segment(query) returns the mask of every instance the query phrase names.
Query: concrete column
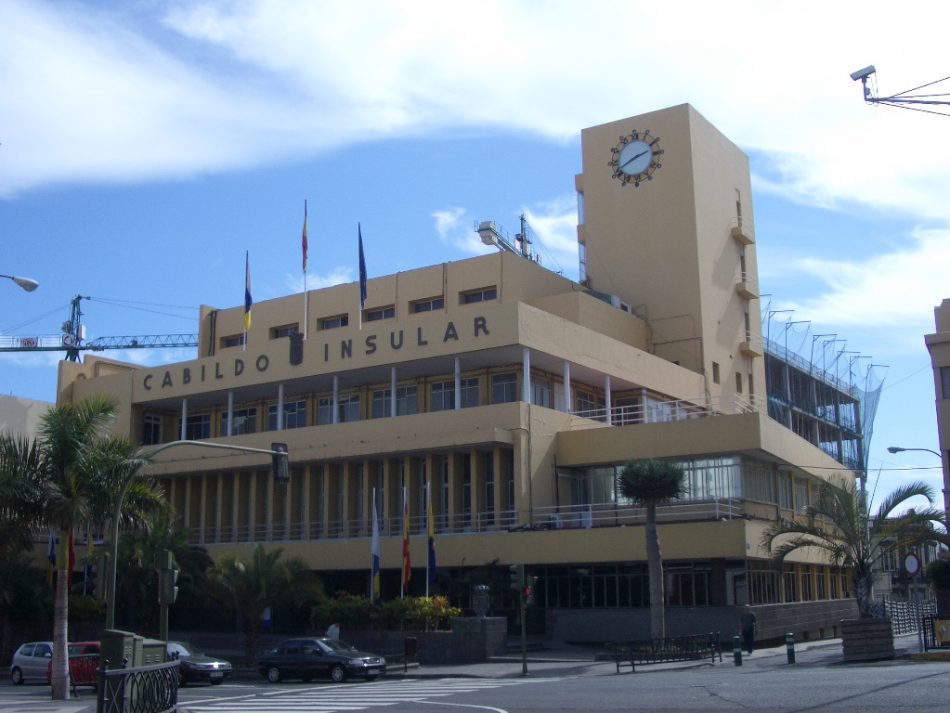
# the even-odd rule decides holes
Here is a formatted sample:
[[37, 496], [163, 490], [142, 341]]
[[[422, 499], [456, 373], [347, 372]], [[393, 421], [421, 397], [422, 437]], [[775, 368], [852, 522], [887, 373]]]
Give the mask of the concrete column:
[[188, 415], [188, 405], [187, 398], [183, 398], [181, 406], [181, 422], [179, 440], [186, 440], [186, 427]]
[[224, 480], [225, 474], [219, 473], [217, 477], [217, 489], [215, 507], [215, 522], [214, 543], [221, 543], [222, 530], [224, 493]]
[[284, 430], [284, 384], [280, 383], [278, 386], [277, 413], [276, 422], [276, 430], [280, 431]]
[[570, 363], [566, 359], [563, 363], [563, 382], [564, 404], [564, 413], [572, 413], [573, 411], [570, 370]]
[[241, 477], [239, 471], [232, 473], [232, 496], [231, 500], [232, 514], [232, 519], [231, 542], [238, 542], [238, 531], [241, 525], [240, 518], [240, 487]]
[[336, 425], [339, 421], [338, 407], [339, 405], [339, 382], [338, 375], [334, 375], [332, 383], [332, 409], [331, 422]]
[[457, 356], [454, 357], [454, 408], [457, 410], [461, 409], [461, 375], [460, 358]]
[[391, 367], [390, 383], [391, 387], [390, 392], [390, 416], [394, 418], [397, 414], [397, 400], [396, 396], [397, 380], [396, 367]]
[[206, 524], [207, 492], [207, 483], [208, 475], [204, 474], [200, 476], [199, 517], [199, 543], [203, 545], [206, 541], [206, 536], [205, 532]]
[[611, 380], [609, 375], [605, 375], [604, 380], [605, 401], [606, 415], [606, 421], [607, 425], [612, 425], [612, 403]]
[[233, 416], [234, 396], [233, 391], [229, 391], [227, 395], [227, 404], [226, 427], [225, 435], [229, 437], [233, 435]]
[[530, 351], [527, 347], [523, 347], [523, 379], [522, 377], [523, 386], [522, 401], [529, 403], [531, 402], [531, 378]]
[[301, 514], [301, 539], [309, 540], [311, 536], [310, 532], [311, 514], [311, 469], [308, 465], [304, 465], [302, 469], [302, 477], [300, 495], [302, 503]]
[[248, 523], [249, 541], [253, 543], [258, 542], [257, 523], [257, 471], [252, 470], [249, 475], [248, 483], [249, 487], [248, 504]]

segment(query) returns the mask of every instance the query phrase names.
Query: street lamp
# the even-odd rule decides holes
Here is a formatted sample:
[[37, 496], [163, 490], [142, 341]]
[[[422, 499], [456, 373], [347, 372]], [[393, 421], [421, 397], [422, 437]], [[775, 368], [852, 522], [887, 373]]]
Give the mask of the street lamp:
[[19, 276], [0, 274], [0, 278], [10, 279], [20, 287], [28, 292], [34, 291], [40, 284], [35, 280], [30, 278]]
[[887, 448], [888, 452], [894, 454], [909, 451], [914, 451], [927, 452], [936, 456], [941, 462], [944, 485], [942, 492], [944, 500], [944, 508], [945, 516], [950, 524], [950, 475], [947, 470], [943, 467], [943, 457], [941, 453], [933, 449], [917, 447], [907, 447], [891, 446]]
[[115, 622], [117, 557], [119, 521], [124, 500], [139, 467], [149, 464], [154, 456], [161, 452], [174, 447], [187, 446], [222, 449], [234, 451], [267, 454], [271, 455], [274, 476], [277, 481], [286, 483], [289, 478], [288, 462], [289, 458], [287, 443], [272, 443], [271, 450], [244, 446], [221, 444], [190, 440], [179, 440], [164, 444], [145, 453], [140, 453], [135, 459], [138, 463], [122, 485], [113, 511], [111, 552], [106, 619], [106, 629], [113, 629]]

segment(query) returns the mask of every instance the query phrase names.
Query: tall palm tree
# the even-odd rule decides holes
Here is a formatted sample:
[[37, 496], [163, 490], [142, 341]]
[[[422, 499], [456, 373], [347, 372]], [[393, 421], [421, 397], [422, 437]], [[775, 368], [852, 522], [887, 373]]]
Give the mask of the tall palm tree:
[[104, 437], [108, 426], [116, 416], [114, 402], [102, 397], [94, 397], [76, 404], [62, 404], [52, 408], [42, 417], [39, 432], [45, 493], [42, 510], [50, 527], [59, 534], [59, 546], [56, 559], [56, 585], [54, 607], [52, 678], [52, 699], [67, 700], [69, 695], [67, 647], [68, 633], [68, 582], [69, 578], [67, 548], [69, 533], [75, 528], [87, 525], [92, 515], [92, 486], [87, 459], [94, 442]]
[[898, 515], [897, 510], [914, 498], [922, 498], [933, 504], [934, 493], [932, 488], [920, 480], [901, 486], [886, 496], [872, 515], [855, 483], [826, 482], [821, 485], [816, 502], [808, 506], [803, 520], [780, 520], [765, 533], [763, 543], [780, 564], [793, 553], [811, 548], [824, 552], [834, 564], [852, 569], [855, 595], [860, 618], [871, 618], [873, 568], [885, 555], [928, 541], [950, 543], [946, 533], [934, 529], [933, 524], [947, 525], [943, 511], [932, 507], [912, 508]]
[[238, 616], [243, 619], [246, 663], [251, 664], [255, 655], [261, 631], [261, 618], [266, 608], [289, 604], [301, 605], [323, 598], [323, 590], [320, 582], [300, 559], [294, 558], [281, 561], [283, 549], [277, 548], [267, 551], [260, 543], [255, 548], [248, 563], [234, 556], [221, 557], [212, 571], [212, 577], [226, 588], [231, 596]]
[[685, 478], [683, 470], [675, 463], [653, 459], [642, 459], [628, 461], [618, 476], [617, 483], [622, 495], [643, 506], [646, 511], [645, 531], [648, 568], [651, 636], [656, 639], [665, 638], [665, 599], [662, 557], [656, 518], [657, 506], [677, 498], [683, 494]]

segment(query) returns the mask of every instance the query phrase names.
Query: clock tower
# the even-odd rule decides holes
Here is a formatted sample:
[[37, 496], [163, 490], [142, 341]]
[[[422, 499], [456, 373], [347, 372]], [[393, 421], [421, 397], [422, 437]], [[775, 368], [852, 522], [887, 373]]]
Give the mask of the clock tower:
[[765, 383], [749, 165], [744, 153], [689, 105], [685, 104], [582, 130], [582, 172], [575, 177], [579, 209], [578, 233], [581, 281], [594, 291], [609, 294], [649, 324], [650, 349], [656, 355], [704, 375], [710, 400], [735, 397], [751, 401], [757, 392], [765, 394]]

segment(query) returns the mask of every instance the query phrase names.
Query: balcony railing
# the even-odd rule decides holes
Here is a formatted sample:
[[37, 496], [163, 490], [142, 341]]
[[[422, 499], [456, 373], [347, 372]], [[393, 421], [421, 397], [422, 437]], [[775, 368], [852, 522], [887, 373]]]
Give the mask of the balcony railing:
[[[530, 518], [526, 512], [519, 513], [513, 510], [470, 512], [434, 517], [436, 536], [473, 534], [508, 531], [580, 529], [644, 524], [646, 516], [645, 508], [622, 504], [600, 503], [594, 504], [535, 508]], [[194, 544], [241, 543], [370, 538], [371, 522], [361, 519], [322, 521], [312, 521], [308, 524], [299, 521], [272, 523], [269, 529], [266, 525], [221, 527], [219, 536], [215, 527], [190, 528], [190, 541]], [[658, 508], [657, 519], [660, 523], [729, 520], [745, 517], [742, 502], [729, 498], [680, 502]], [[381, 518], [379, 525], [380, 537], [402, 537], [402, 518]], [[425, 536], [427, 529], [426, 516], [410, 517], [410, 537]]]

